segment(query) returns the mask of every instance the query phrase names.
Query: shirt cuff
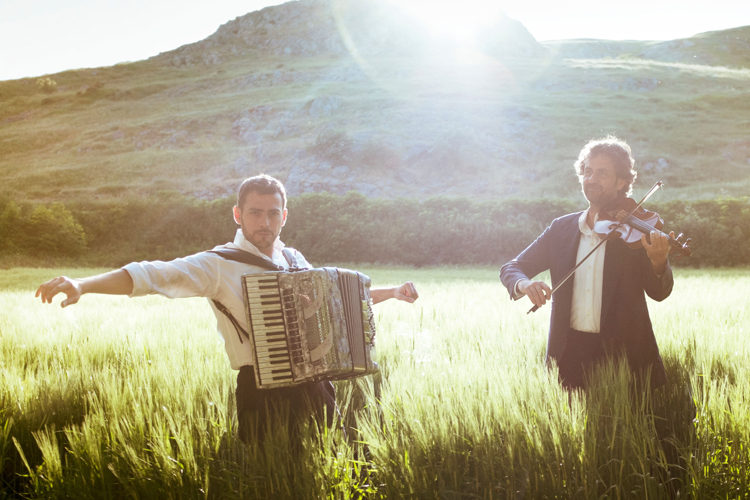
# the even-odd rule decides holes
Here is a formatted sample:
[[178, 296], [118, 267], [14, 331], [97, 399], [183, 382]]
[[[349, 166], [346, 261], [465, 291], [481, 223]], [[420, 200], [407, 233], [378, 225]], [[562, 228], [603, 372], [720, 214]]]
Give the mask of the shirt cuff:
[[141, 263], [134, 262], [120, 268], [126, 271], [131, 277], [133, 281], [133, 292], [127, 297], [138, 297], [147, 295], [151, 293], [151, 288], [148, 283], [147, 274]]

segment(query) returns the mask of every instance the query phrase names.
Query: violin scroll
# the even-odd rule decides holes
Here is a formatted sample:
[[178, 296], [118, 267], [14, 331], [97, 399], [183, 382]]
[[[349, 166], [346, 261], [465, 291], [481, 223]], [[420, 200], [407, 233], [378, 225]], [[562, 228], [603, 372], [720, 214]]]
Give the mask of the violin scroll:
[[687, 238], [684, 243], [680, 241], [684, 236], [682, 232], [673, 240], [676, 244], [681, 245], [677, 249], [671, 240], [670, 243], [671, 247], [680, 253], [676, 258], [679, 260], [684, 256], [689, 258], [692, 254], [692, 250], [690, 249], [690, 245], [692, 241], [691, 238]]

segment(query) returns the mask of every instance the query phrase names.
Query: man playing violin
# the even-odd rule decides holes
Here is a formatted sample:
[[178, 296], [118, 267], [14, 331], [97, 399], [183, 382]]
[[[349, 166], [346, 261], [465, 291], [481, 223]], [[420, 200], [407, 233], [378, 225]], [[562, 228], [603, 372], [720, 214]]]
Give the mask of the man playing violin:
[[[630, 145], [610, 135], [603, 139], [590, 141], [581, 151], [575, 165], [583, 193], [589, 204], [588, 210], [558, 218], [523, 252], [502, 267], [500, 277], [514, 301], [526, 295], [537, 308], [551, 299], [551, 316], [546, 361], [557, 363], [562, 384], [568, 389], [585, 388], [587, 374], [593, 366], [611, 356], [623, 355], [634, 372], [640, 376], [650, 373], [651, 386], [655, 388], [666, 384], [666, 375], [654, 335], [644, 294], [659, 302], [666, 299], [672, 291], [673, 278], [668, 259], [670, 248], [667, 235], [653, 230], [649, 237], [641, 236], [641, 248], [633, 249], [619, 239], [609, 239], [597, 249], [552, 296], [552, 291], [578, 263], [603, 240], [593, 229], [603, 207], [629, 195], [636, 176]], [[542, 281], [531, 279], [545, 270], [550, 270], [552, 288]]]

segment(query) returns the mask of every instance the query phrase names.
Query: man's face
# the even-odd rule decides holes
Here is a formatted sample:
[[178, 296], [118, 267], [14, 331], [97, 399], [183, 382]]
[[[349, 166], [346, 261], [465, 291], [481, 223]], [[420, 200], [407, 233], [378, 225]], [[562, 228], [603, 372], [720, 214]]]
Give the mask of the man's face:
[[617, 192], [625, 186], [626, 180], [617, 178], [614, 162], [606, 155], [600, 155], [590, 158], [584, 169], [581, 183], [584, 195], [589, 202], [590, 206], [599, 208], [617, 196]]
[[261, 251], [270, 252], [286, 221], [287, 211], [284, 207], [280, 193], [268, 194], [262, 194], [255, 192], [249, 192], [246, 196], [241, 210], [238, 206], [234, 207], [234, 219], [241, 227], [244, 237]]

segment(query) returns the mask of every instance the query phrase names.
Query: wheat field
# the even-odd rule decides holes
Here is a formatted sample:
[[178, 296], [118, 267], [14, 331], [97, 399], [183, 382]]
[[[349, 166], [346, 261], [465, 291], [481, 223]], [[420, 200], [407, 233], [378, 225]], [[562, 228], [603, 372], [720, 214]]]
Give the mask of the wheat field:
[[60, 273], [78, 277], [102, 270], [0, 269], [0, 498], [154, 499], [315, 498], [550, 498], [745, 498], [750, 496], [750, 348], [748, 344], [750, 270], [676, 270], [674, 294], [663, 303], [648, 302], [670, 381], [667, 386], [647, 395], [630, 392], [627, 372], [615, 365], [604, 366], [587, 394], [567, 394], [543, 363], [549, 307], [527, 316], [528, 301], [511, 302], [492, 268], [361, 268], [377, 286], [395, 285], [407, 279], [416, 282], [421, 298], [413, 305], [391, 301], [376, 306], [379, 375], [335, 384], [347, 432], [305, 427], [302, 448], [294, 452], [282, 428], [259, 446], [246, 446], [237, 439], [234, 400], [235, 374], [230, 368], [206, 300], [86, 296], [73, 308], [44, 305], [32, 295], [39, 283]]

